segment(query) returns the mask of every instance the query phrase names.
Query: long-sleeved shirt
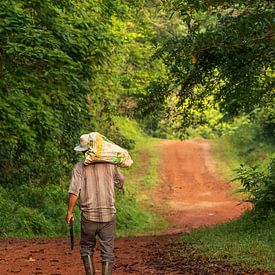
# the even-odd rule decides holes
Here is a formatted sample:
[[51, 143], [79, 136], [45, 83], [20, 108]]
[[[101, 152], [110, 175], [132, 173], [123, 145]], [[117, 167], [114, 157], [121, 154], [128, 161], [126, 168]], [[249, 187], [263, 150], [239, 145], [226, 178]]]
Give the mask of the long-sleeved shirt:
[[73, 194], [79, 197], [79, 205], [83, 215], [86, 219], [98, 222], [106, 222], [111, 221], [114, 217], [116, 212], [115, 203], [115, 198], [114, 185], [123, 183], [124, 179], [123, 175], [118, 170], [116, 165], [109, 163], [97, 163], [86, 165], [82, 162], [78, 162], [75, 166], [72, 172], [72, 176], [69, 189], [69, 193]]

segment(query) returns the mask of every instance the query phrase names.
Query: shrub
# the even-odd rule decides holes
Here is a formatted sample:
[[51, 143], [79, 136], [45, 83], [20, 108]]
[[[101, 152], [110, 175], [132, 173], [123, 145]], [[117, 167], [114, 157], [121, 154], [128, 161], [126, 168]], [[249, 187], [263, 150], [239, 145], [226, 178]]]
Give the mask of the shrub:
[[257, 138], [260, 140], [268, 141], [270, 143], [275, 144], [275, 138], [274, 140], [275, 134], [275, 106], [271, 107], [263, 108], [258, 108], [253, 111], [250, 116], [257, 124], [259, 129], [257, 132]]
[[244, 188], [240, 191], [247, 192], [249, 195], [248, 201], [252, 202], [254, 206], [253, 211], [256, 215], [258, 217], [265, 219], [269, 216], [271, 212], [275, 211], [275, 158], [273, 157], [270, 161], [268, 166], [266, 170], [261, 169], [259, 166], [257, 167], [246, 166], [242, 165], [237, 171], [238, 175], [236, 179], [240, 180]]

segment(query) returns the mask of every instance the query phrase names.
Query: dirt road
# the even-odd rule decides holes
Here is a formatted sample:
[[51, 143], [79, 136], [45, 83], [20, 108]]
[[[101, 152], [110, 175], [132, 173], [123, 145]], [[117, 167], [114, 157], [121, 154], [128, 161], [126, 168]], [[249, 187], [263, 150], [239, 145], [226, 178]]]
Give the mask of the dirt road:
[[201, 139], [194, 139], [185, 141], [167, 141], [163, 143], [161, 152], [163, 161], [161, 172], [162, 180], [162, 187], [156, 195], [161, 211], [165, 213], [169, 220], [175, 224], [175, 228], [170, 229], [165, 233], [177, 233], [190, 230], [192, 228], [212, 225], [226, 221], [239, 216], [248, 206], [241, 203], [239, 199], [233, 197], [230, 184], [225, 182], [218, 173], [219, 166], [215, 165], [211, 155], [211, 147], [208, 141]]
[[[178, 237], [178, 233], [202, 226], [220, 223], [239, 216], [247, 207], [231, 195], [230, 185], [220, 178], [217, 173], [219, 167], [215, 167], [212, 160], [209, 141], [200, 139], [185, 141], [166, 141], [162, 143], [161, 148], [163, 165], [160, 169], [162, 183], [160, 187], [155, 193], [153, 198], [156, 203], [157, 210], [161, 212], [175, 225], [164, 232], [163, 236], [152, 236], [136, 238], [120, 238], [116, 240], [115, 247], [116, 257], [114, 274], [241, 274], [243, 268], [209, 262], [201, 263], [188, 258], [184, 261], [180, 260], [173, 256], [172, 250]], [[78, 244], [72, 255], [70, 252], [68, 239], [60, 238], [58, 239], [36, 240], [27, 241], [12, 239], [1, 241], [0, 250], [0, 274], [48, 274], [55, 275], [60, 274], [65, 275], [69, 274], [76, 275], [84, 274], [78, 250]], [[96, 255], [96, 267], [100, 269], [99, 254], [97, 250]]]

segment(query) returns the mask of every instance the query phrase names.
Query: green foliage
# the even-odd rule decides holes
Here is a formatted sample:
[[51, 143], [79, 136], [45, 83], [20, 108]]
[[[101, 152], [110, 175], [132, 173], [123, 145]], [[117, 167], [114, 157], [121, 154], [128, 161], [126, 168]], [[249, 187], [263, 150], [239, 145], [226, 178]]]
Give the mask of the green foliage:
[[[183, 132], [179, 132], [183, 138], [196, 137], [201, 137], [209, 139], [213, 139], [222, 136], [230, 136], [232, 142], [234, 142], [240, 151], [240, 155], [244, 153], [247, 154], [246, 150], [249, 146], [245, 144], [249, 142], [250, 146], [254, 148], [253, 150], [261, 149], [263, 145], [271, 145], [275, 143], [274, 135], [275, 120], [274, 108], [270, 107], [262, 108], [257, 108], [247, 115], [242, 115], [232, 118], [224, 116], [217, 108], [209, 106], [210, 107], [202, 111], [194, 110], [190, 110], [193, 115], [193, 121], [190, 127], [189, 127]], [[171, 126], [172, 129], [177, 130], [177, 120], [171, 122], [167, 121]]]
[[[156, 80], [165, 70], [161, 61], [154, 61], [150, 59], [155, 50], [159, 27], [152, 24], [152, 18], [158, 14], [153, 12], [152, 1], [120, 2], [110, 0], [96, 1], [87, 0], [79, 1], [74, 0], [64, 1], [27, 1], [3, 0], [0, 7], [0, 122], [0, 137], [1, 141], [0, 156], [1, 167], [0, 171], [2, 176], [0, 181], [2, 201], [1, 215], [5, 212], [4, 205], [13, 205], [22, 210], [11, 209], [15, 214], [12, 220], [9, 211], [4, 217], [1, 235], [64, 234], [68, 231], [63, 221], [66, 204], [66, 192], [64, 186], [68, 179], [70, 169], [78, 157], [72, 150], [83, 132], [99, 131], [121, 146], [131, 150], [141, 139], [145, 141], [146, 137], [139, 132], [122, 130], [116, 120], [128, 127], [133, 123], [117, 117], [123, 113], [132, 118], [138, 110], [137, 103], [146, 92], [147, 87], [152, 80]], [[5, 197], [6, 192], [14, 195]]]
[[[152, 120], [156, 122], [160, 119], [161, 115], [157, 114], [153, 119], [144, 116], [145, 109], [154, 109], [157, 102], [154, 94], [151, 98], [151, 90], [158, 86], [158, 82], [166, 76], [166, 69], [161, 59], [154, 59], [153, 57], [163, 36], [167, 34], [167, 26], [171, 26], [158, 0], [152, 1], [140, 1], [136, 4], [128, 2], [128, 15], [121, 20], [115, 20], [112, 31], [120, 38], [122, 42], [116, 49], [116, 54], [112, 60], [112, 66], [102, 71], [102, 78], [104, 82], [109, 84], [107, 89], [104, 85], [104, 90], [108, 89], [116, 92], [116, 98], [112, 101], [117, 103], [117, 109], [112, 109], [114, 113], [137, 119], [140, 123], [143, 129], [148, 129]], [[106, 71], [108, 73], [106, 80]], [[154, 99], [152, 103], [150, 99]]]
[[0, 181], [2, 185], [27, 183], [44, 184], [57, 181], [61, 182], [64, 175], [77, 159], [72, 149], [82, 132], [100, 131], [122, 146], [129, 149], [134, 147], [134, 142], [124, 137], [116, 127], [112, 116], [123, 114], [133, 117], [141, 113], [138, 104], [147, 92], [147, 86], [164, 74], [165, 69], [162, 61], [150, 59], [157, 47], [157, 40], [161, 27], [154, 23], [163, 20], [163, 15], [159, 16], [152, 2], [143, 1], [118, 3], [112, 0], [96, 1], [87, 0], [79, 1], [72, 0], [58, 2], [50, 0], [40, 2], [35, 0], [27, 1], [3, 0], [0, 9], [1, 20], [0, 25], [0, 49], [1, 53], [0, 62], [0, 121], [0, 137], [2, 145], [0, 150], [1, 172], [3, 176]]
[[213, 152], [216, 156], [219, 162], [220, 172], [226, 174], [226, 178], [231, 181], [232, 179], [237, 177], [236, 171], [240, 166], [240, 164], [247, 165], [251, 167], [259, 167], [261, 171], [267, 170], [270, 160], [275, 153], [274, 142], [274, 135], [270, 135], [270, 130], [273, 124], [272, 119], [267, 122], [270, 127], [267, 129], [264, 122], [267, 117], [272, 117], [272, 111], [268, 109], [264, 108], [260, 110], [256, 110], [249, 116], [243, 116], [237, 117], [230, 123], [226, 123], [222, 129], [220, 137], [213, 140]]
[[67, 234], [67, 227], [64, 221], [66, 211], [67, 193], [64, 189], [54, 185], [49, 185], [43, 189], [38, 187], [23, 185], [16, 188], [0, 188], [0, 210], [1, 216], [0, 227], [1, 229], [0, 236], [20, 236], [29, 237], [41, 235], [48, 236], [64, 235]]
[[242, 191], [248, 193], [249, 195], [248, 201], [252, 202], [254, 206], [253, 210], [257, 217], [261, 219], [267, 219], [271, 212], [275, 212], [275, 158], [272, 158], [267, 168], [267, 171], [261, 171], [259, 167], [241, 166], [237, 171], [237, 176], [236, 180], [240, 180], [244, 188]]
[[168, 9], [176, 17], [180, 18], [184, 31], [168, 37], [157, 55], [162, 57], [169, 70], [166, 92], [178, 97], [178, 119], [183, 127], [189, 127], [193, 122], [193, 115], [189, 109], [201, 110], [208, 107], [206, 100], [210, 95], [223, 113], [233, 116], [243, 113], [248, 113], [257, 107], [270, 106], [274, 101], [274, 65], [273, 58], [274, 52], [273, 48], [274, 42], [274, 8], [270, 1], [225, 1], [182, 1], [175, 0], [171, 1], [163, 1]]
[[258, 125], [257, 133], [256, 134], [258, 139], [262, 141], [264, 140], [272, 144], [275, 144], [275, 108], [274, 104], [267, 108], [258, 108], [253, 111], [250, 115], [252, 120]]
[[[1, 78], [0, 87], [0, 116], [1, 124], [0, 128], [1, 146], [0, 156], [1, 166], [1, 184], [31, 182], [43, 184], [60, 180], [70, 164], [75, 159], [72, 149], [84, 128], [93, 126], [92, 118], [88, 115], [86, 95], [91, 92], [89, 86], [95, 74], [97, 67], [105, 63], [108, 59], [106, 55], [110, 52], [115, 39], [109, 32], [111, 21], [112, 10], [111, 6], [105, 6], [104, 2], [88, 1], [79, 2], [74, 0], [63, 2], [49, 1], [9, 1], [3, 0], [1, 4], [0, 11], [1, 20], [0, 27], [0, 49], [1, 53], [0, 64], [0, 74]], [[111, 0], [105, 3], [111, 4]]]

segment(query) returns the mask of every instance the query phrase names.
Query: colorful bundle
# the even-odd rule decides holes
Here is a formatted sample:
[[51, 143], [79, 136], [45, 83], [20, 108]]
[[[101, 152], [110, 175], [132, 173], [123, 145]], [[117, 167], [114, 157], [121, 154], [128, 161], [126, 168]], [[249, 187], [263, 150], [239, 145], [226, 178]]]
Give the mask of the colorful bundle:
[[89, 134], [89, 148], [85, 155], [86, 157], [83, 164], [87, 165], [91, 163], [98, 162], [109, 162], [118, 165], [119, 167], [126, 168], [131, 166], [133, 162], [127, 150], [124, 149], [109, 140], [109, 139], [97, 132], [93, 132]]

